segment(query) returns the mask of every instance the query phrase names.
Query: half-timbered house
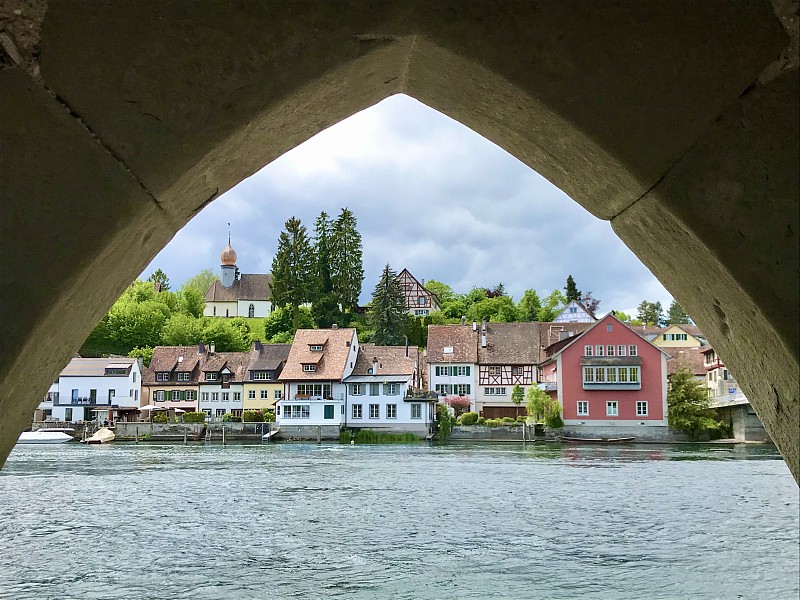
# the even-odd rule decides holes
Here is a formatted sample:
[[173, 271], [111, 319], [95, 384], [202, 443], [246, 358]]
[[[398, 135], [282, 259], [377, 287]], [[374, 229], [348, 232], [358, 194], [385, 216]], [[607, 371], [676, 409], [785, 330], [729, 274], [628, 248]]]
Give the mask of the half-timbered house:
[[398, 281], [403, 291], [406, 309], [410, 315], [421, 317], [427, 316], [430, 312], [440, 309], [439, 301], [436, 295], [424, 287], [407, 269], [403, 269], [397, 276]]

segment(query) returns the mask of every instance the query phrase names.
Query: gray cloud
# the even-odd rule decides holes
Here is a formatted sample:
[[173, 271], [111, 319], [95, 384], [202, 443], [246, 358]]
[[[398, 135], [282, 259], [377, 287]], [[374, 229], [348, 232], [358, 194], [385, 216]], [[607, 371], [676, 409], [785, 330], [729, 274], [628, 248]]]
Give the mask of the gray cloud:
[[572, 274], [581, 290], [590, 290], [602, 301], [601, 312], [616, 309], [631, 312], [643, 298], [667, 305], [672, 297], [616, 236], [608, 223], [597, 219], [546, 180], [489, 141], [460, 124], [406, 96], [394, 96], [330, 128], [278, 159], [213, 202], [180, 231], [143, 272], [145, 278], [158, 267], [169, 275], [174, 287], [206, 267], [218, 271], [219, 253], [226, 243], [227, 223], [231, 222], [233, 242], [242, 272], [268, 272], [284, 221], [297, 215], [310, 230], [321, 209], [334, 216], [345, 206], [355, 212], [363, 238], [365, 275], [362, 301], [368, 301], [382, 266], [388, 262], [396, 271], [406, 267], [419, 278], [448, 282], [458, 293], [476, 286], [488, 287], [502, 281], [510, 294], [518, 300], [526, 288], [535, 288], [542, 294], [564, 286], [567, 274]]

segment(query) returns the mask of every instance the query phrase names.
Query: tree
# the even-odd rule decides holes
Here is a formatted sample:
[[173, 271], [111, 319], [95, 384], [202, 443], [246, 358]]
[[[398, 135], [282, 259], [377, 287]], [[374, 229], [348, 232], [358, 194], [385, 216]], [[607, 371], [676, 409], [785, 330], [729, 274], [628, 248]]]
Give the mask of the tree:
[[671, 377], [669, 383], [670, 387], [667, 398], [669, 426], [674, 429], [688, 433], [693, 439], [697, 439], [702, 432], [723, 428], [723, 424], [715, 419], [713, 411], [709, 407], [709, 399], [706, 391], [703, 386], [693, 375], [687, 367], [681, 366]]
[[625, 323], [629, 323], [633, 320], [632, 319], [630, 315], [624, 312], [620, 311], [612, 311], [617, 318], [618, 319], [622, 322]]
[[204, 269], [190, 279], [186, 280], [180, 288], [181, 293], [189, 289], [193, 289], [204, 299], [206, 294], [210, 288], [219, 277], [213, 273], [211, 269]]
[[330, 265], [332, 288], [342, 309], [351, 311], [357, 307], [364, 277], [363, 264], [362, 239], [357, 229], [357, 222], [355, 216], [347, 208], [343, 208], [340, 214], [332, 225], [332, 234], [330, 246]]
[[155, 289], [159, 292], [164, 292], [170, 290], [170, 283], [168, 277], [159, 267], [147, 280], [153, 282]]
[[189, 315], [179, 313], [171, 316], [164, 325], [161, 331], [161, 343], [168, 346], [183, 345], [192, 345], [196, 344], [203, 339], [203, 332], [204, 324], [202, 320]]
[[241, 352], [249, 349], [250, 342], [243, 337], [241, 330], [234, 326], [226, 319], [208, 319], [202, 333], [204, 342], [215, 344], [215, 350], [221, 352]]
[[178, 310], [182, 313], [196, 317], [202, 317], [204, 312], [205, 304], [204, 297], [193, 287], [187, 287], [180, 290], [177, 295], [177, 304]]
[[554, 290], [545, 298], [537, 320], [543, 322], [549, 322], [553, 321], [560, 311], [560, 310], [567, 302], [565, 297], [559, 289]]
[[290, 305], [296, 308], [312, 299], [314, 287], [315, 258], [306, 229], [298, 218], [293, 217], [285, 222], [285, 230], [280, 234], [277, 251], [272, 263], [272, 272], [271, 295], [273, 304], [279, 306]]
[[596, 314], [599, 308], [601, 301], [593, 297], [592, 292], [590, 291], [582, 294], [580, 302], [592, 315]]
[[529, 424], [534, 424], [543, 418], [550, 400], [546, 392], [534, 384], [529, 387], [526, 394], [526, 406]]
[[265, 331], [264, 332], [266, 340], [271, 343], [286, 343], [287, 338], [290, 342], [297, 328], [310, 329], [314, 328], [314, 321], [310, 310], [305, 307], [301, 307], [295, 312], [292, 306], [283, 306], [275, 309], [264, 322]]
[[512, 387], [511, 401], [516, 407], [516, 416], [519, 417], [519, 407], [524, 397], [523, 388], [519, 384], [515, 384], [513, 388]]
[[670, 325], [681, 324], [687, 324], [691, 323], [691, 319], [679, 304], [673, 299], [669, 307], [666, 323]]
[[567, 278], [565, 289], [564, 287], [566, 303], [575, 300], [580, 301], [582, 294], [577, 288], [576, 284], [571, 274]]
[[541, 301], [535, 289], [527, 289], [524, 293], [518, 304], [520, 320], [526, 322], [530, 322], [537, 321], [542, 307]]
[[370, 322], [375, 331], [372, 342], [378, 345], [394, 345], [403, 342], [403, 330], [407, 317], [403, 291], [398, 281], [396, 272], [387, 264], [384, 268], [381, 276], [372, 296], [372, 308], [370, 314]]
[[444, 399], [445, 404], [453, 409], [455, 413], [455, 417], [458, 418], [463, 413], [469, 411], [471, 404], [470, 398], [466, 396], [450, 395]]
[[327, 213], [322, 211], [315, 222], [314, 231], [314, 271], [316, 291], [313, 298], [312, 315], [318, 328], [329, 328], [334, 324], [343, 322], [339, 302], [337, 296], [333, 291], [331, 271], [331, 246], [333, 233], [332, 223]]
[[638, 320], [647, 325], [660, 325], [663, 319], [663, 309], [660, 302], [653, 303], [645, 300], [643, 300], [637, 308], [637, 316]]
[[154, 349], [151, 347], [136, 347], [129, 352], [127, 356], [134, 358], [143, 358], [143, 364], [145, 367], [149, 367], [152, 359]]
[[123, 296], [109, 311], [106, 322], [110, 339], [117, 347], [131, 349], [138, 346], [149, 346], [154, 347], [159, 344], [162, 329], [170, 315], [169, 309], [166, 305], [155, 300], [146, 300], [142, 302], [135, 302]]
[[442, 307], [446, 303], [450, 302], [455, 298], [455, 294], [450, 286], [435, 280], [430, 280], [426, 282], [424, 287], [437, 296]]
[[471, 305], [467, 311], [467, 315], [468, 320], [474, 320], [480, 322], [484, 320], [495, 322], [514, 322], [519, 321], [519, 312], [512, 299], [508, 296], [498, 296], [496, 297], [487, 297]]

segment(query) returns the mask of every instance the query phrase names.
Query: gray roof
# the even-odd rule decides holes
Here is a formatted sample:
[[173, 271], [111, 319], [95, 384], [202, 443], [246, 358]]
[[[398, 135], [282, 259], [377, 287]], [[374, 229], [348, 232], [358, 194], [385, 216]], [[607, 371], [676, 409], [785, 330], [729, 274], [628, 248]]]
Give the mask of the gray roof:
[[412, 376], [411, 374], [405, 375], [388, 375], [379, 373], [375, 375], [352, 375], [344, 379], [343, 382], [348, 383], [375, 383], [392, 382], [405, 383], [409, 381]]
[[241, 274], [239, 279], [235, 281], [230, 288], [225, 288], [222, 284], [220, 280], [216, 280], [209, 289], [205, 296], [205, 301], [229, 302], [234, 302], [238, 300], [269, 300], [271, 297], [271, 290], [272, 274]]
[[112, 359], [106, 358], [73, 358], [69, 363], [62, 371], [60, 376], [64, 377], [73, 376], [105, 376], [105, 368], [130, 368], [137, 359], [133, 358], [127, 359], [117, 357]]
[[291, 344], [262, 344], [260, 350], [251, 349], [250, 356], [251, 363], [247, 366], [249, 371], [276, 371], [288, 358], [291, 347]]

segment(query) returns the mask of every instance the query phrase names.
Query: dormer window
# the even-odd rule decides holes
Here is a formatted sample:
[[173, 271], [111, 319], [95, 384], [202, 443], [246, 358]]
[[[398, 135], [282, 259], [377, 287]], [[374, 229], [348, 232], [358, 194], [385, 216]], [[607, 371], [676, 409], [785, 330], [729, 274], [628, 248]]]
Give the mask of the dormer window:
[[186, 382], [191, 380], [191, 374], [188, 372], [178, 372], [177, 377], [178, 381], [181, 381]]
[[156, 375], [156, 381], [169, 381], [170, 379], [170, 372], [157, 372]]
[[218, 379], [218, 373], [214, 372], [207, 372], [205, 375], [205, 381], [217, 381]]
[[445, 346], [443, 349], [443, 354], [453, 354], [453, 347], [451, 346]]
[[317, 344], [313, 344], [309, 346], [311, 352], [321, 352], [323, 349], [323, 345]]
[[303, 364], [303, 371], [306, 372], [315, 372], [316, 370], [316, 365], [314, 364]]
[[270, 372], [264, 371], [252, 371], [252, 379], [257, 380], [264, 381], [273, 379]]

